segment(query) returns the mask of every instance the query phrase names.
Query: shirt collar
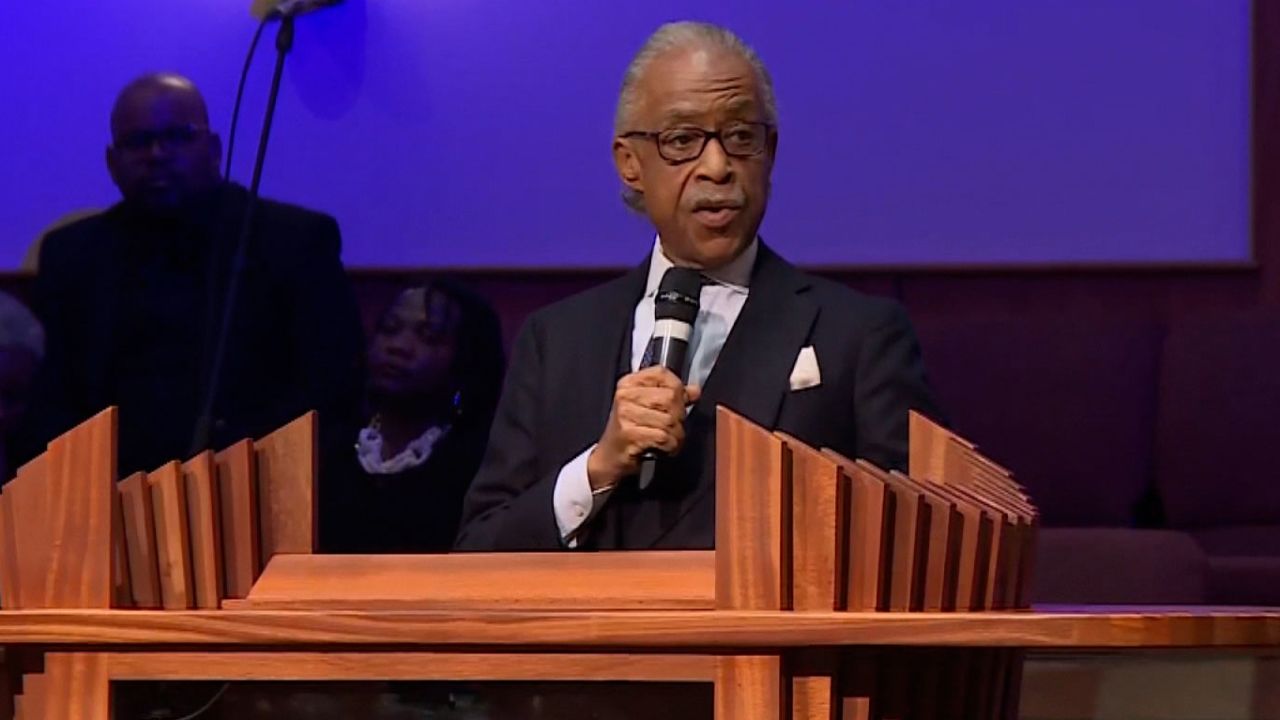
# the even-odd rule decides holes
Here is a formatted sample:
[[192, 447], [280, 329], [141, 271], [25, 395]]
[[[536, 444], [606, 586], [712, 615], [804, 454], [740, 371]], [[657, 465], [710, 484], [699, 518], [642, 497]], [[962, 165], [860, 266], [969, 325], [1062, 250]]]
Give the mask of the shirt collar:
[[[702, 273], [719, 285], [744, 294], [748, 292], [752, 272], [758, 253], [759, 239], [755, 238], [739, 256], [722, 267]], [[674, 266], [663, 250], [660, 237], [655, 239], [654, 248], [651, 254], [645, 297], [655, 297], [665, 271]]]

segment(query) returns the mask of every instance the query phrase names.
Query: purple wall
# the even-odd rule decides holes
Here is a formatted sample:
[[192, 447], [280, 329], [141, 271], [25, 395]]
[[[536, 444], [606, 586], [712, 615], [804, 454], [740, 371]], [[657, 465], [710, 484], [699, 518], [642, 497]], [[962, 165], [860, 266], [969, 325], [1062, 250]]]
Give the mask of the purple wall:
[[[300, 20], [264, 187], [268, 194], [326, 210], [340, 218], [350, 265], [543, 266], [630, 264], [648, 247], [649, 229], [621, 207], [608, 152], [613, 102], [623, 67], [645, 36], [662, 21], [682, 17], [706, 18], [733, 27], [757, 47], [776, 77], [782, 122], [780, 156], [765, 235], [796, 261], [813, 264], [1233, 261], [1249, 256], [1249, 9], [1247, 0], [792, 0], [788, 2], [546, 0], [484, 3], [473, 0], [349, 0], [345, 6]], [[5, 161], [0, 180], [0, 267], [14, 267], [39, 229], [67, 211], [109, 204], [115, 198], [101, 161], [110, 102], [118, 86], [145, 69], [174, 69], [191, 75], [206, 91], [218, 130], [228, 126], [235, 82], [253, 26], [245, 0], [115, 0], [91, 3], [26, 3], [0, 12], [0, 90]], [[271, 64], [267, 37], [249, 92], [235, 176], [247, 177]]]

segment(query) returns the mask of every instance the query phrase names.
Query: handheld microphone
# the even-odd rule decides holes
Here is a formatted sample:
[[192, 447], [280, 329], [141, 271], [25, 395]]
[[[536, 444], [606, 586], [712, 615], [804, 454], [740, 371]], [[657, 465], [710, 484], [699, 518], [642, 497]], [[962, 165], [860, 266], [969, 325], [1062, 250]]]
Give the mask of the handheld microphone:
[[270, 18], [295, 17], [310, 12], [339, 4], [342, 0], [255, 0], [251, 7], [251, 14], [260, 21]]
[[[700, 272], [687, 268], [674, 267], [667, 270], [662, 278], [655, 301], [655, 326], [653, 335], [647, 348], [640, 369], [655, 366], [661, 366], [673, 371], [684, 383], [687, 373], [687, 355], [699, 307], [702, 282]], [[657, 461], [663, 454], [657, 450], [647, 450], [641, 456], [639, 486], [642, 491], [650, 485], [656, 472]]]

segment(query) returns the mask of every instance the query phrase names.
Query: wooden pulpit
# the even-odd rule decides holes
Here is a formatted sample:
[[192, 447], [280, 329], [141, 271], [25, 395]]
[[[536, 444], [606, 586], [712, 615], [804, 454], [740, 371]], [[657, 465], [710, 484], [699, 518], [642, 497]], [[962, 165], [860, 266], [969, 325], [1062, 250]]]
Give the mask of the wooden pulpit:
[[123, 479], [115, 477], [116, 412], [109, 409], [58, 439], [0, 492], [0, 635], [9, 682], [3, 712], [25, 720], [110, 718], [113, 681], [379, 680], [713, 682], [716, 720], [1002, 720], [1016, 717], [1023, 653], [1027, 650], [1280, 647], [1280, 611], [1030, 610], [1026, 591], [1034, 565], [1037, 512], [1011, 474], [968, 443], [921, 417], [912, 417], [910, 472], [894, 473], [762, 429], [721, 407], [717, 421], [716, 550], [703, 552], [468, 554], [437, 556], [325, 556], [316, 554], [316, 421], [310, 414], [270, 435]]

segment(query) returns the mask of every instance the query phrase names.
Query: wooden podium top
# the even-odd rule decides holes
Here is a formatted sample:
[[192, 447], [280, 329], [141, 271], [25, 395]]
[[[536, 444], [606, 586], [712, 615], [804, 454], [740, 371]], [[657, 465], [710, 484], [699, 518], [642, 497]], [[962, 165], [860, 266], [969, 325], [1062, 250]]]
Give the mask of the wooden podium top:
[[594, 649], [695, 652], [850, 645], [867, 646], [956, 646], [1043, 649], [1135, 648], [1224, 648], [1280, 646], [1280, 610], [1237, 608], [1079, 608], [1055, 608], [1052, 612], [886, 613], [742, 611], [342, 611], [234, 610], [212, 611], [68, 610], [0, 612], [0, 644], [97, 645], [269, 646], [345, 646], [513, 648], [551, 647], [572, 650]]

